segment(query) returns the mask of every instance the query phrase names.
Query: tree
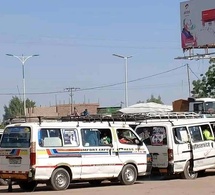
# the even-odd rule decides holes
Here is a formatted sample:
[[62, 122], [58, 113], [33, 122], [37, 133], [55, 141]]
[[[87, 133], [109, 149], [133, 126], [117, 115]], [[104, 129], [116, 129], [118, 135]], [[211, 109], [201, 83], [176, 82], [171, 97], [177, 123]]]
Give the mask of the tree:
[[151, 98], [146, 100], [147, 103], [152, 102], [162, 104], [164, 103], [162, 101], [160, 96], [159, 94], [158, 98], [156, 98], [152, 95], [151, 94]]
[[206, 75], [201, 74], [202, 78], [197, 80], [195, 80], [192, 82], [193, 86], [193, 91], [191, 92], [193, 97], [199, 97], [197, 98], [206, 97], [215, 97], [215, 59], [211, 59], [209, 63], [211, 64], [208, 69], [208, 71], [204, 74]]
[[[25, 115], [24, 114], [23, 101], [19, 98], [17, 96], [13, 96], [9, 103], [9, 104], [8, 108], [5, 104], [4, 108], [5, 114], [3, 115], [3, 119], [6, 120], [12, 117], [21, 116]], [[30, 100], [27, 97], [26, 102], [26, 108], [35, 107], [36, 103], [35, 102]]]

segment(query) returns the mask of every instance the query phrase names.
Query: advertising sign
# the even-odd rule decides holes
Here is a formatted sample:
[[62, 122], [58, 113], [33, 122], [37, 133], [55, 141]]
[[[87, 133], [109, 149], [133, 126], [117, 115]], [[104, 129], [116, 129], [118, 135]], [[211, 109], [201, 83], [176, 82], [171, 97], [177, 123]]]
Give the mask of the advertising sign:
[[181, 26], [181, 44], [183, 49], [194, 48], [202, 48], [204, 47], [215, 48], [215, 0], [191, 0], [189, 1], [181, 2], [180, 4]]

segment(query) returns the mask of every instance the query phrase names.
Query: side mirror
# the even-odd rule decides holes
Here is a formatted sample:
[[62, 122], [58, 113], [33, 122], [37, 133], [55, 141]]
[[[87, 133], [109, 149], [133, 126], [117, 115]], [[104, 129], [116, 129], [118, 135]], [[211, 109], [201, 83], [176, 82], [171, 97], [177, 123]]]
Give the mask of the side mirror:
[[140, 146], [144, 145], [143, 144], [143, 143], [141, 140], [137, 139], [136, 139], [134, 140], [135, 144], [136, 144]]

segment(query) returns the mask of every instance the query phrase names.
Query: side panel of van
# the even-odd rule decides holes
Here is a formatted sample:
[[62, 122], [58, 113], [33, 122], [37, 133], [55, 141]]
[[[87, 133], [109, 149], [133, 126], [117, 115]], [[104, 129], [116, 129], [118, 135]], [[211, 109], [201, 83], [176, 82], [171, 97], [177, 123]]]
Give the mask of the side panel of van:
[[115, 152], [117, 146], [113, 138], [115, 133], [115, 129], [105, 128], [82, 128], [81, 131], [83, 147], [82, 158], [82, 162], [81, 179], [85, 179], [94, 177], [95, 178], [109, 178], [116, 177], [117, 175], [116, 171], [118, 166], [121, 165], [120, 166], [120, 171], [122, 166], [119, 162], [119, 159]]
[[152, 156], [152, 167], [155, 168], [167, 169], [168, 165], [168, 155], [167, 134], [166, 127], [162, 126], [141, 126], [136, 129], [136, 133], [141, 137], [143, 141], [146, 145], [147, 146], [149, 151]]
[[194, 171], [202, 170], [205, 169], [209, 168], [214, 167], [215, 161], [215, 144], [214, 140], [206, 140], [203, 135], [204, 128], [207, 128], [213, 135], [213, 132], [210, 126], [208, 124], [206, 125], [201, 125], [191, 126], [190, 125], [189, 130], [191, 137], [193, 154], [194, 166]]
[[42, 127], [38, 132], [36, 136], [38, 137], [36, 142], [37, 144], [37, 148], [36, 165], [35, 179], [45, 180], [50, 178], [54, 169], [59, 166], [66, 166], [71, 168], [73, 179], [80, 179], [81, 175], [81, 166], [82, 160], [80, 144], [81, 144], [78, 133], [77, 129], [67, 128], [47, 128]]

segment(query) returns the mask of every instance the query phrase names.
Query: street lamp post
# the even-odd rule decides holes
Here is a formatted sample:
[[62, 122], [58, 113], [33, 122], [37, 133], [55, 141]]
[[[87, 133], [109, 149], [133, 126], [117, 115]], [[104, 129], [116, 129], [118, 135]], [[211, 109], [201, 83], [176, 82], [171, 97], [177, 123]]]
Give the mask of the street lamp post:
[[125, 59], [125, 106], [128, 107], [128, 73], [127, 68], [128, 64], [127, 61], [128, 63], [128, 58], [130, 58], [133, 56], [124, 56], [116, 54], [113, 54], [113, 56]]
[[18, 59], [19, 59], [22, 64], [22, 69], [23, 85], [23, 102], [24, 116], [26, 116], [26, 100], [25, 96], [26, 94], [25, 79], [25, 66], [24, 68], [25, 63], [29, 58], [39, 56], [38, 54], [31, 55], [29, 56], [24, 56], [22, 53], [22, 56], [18, 56], [11, 54], [5, 54], [8, 56], [14, 57]]

